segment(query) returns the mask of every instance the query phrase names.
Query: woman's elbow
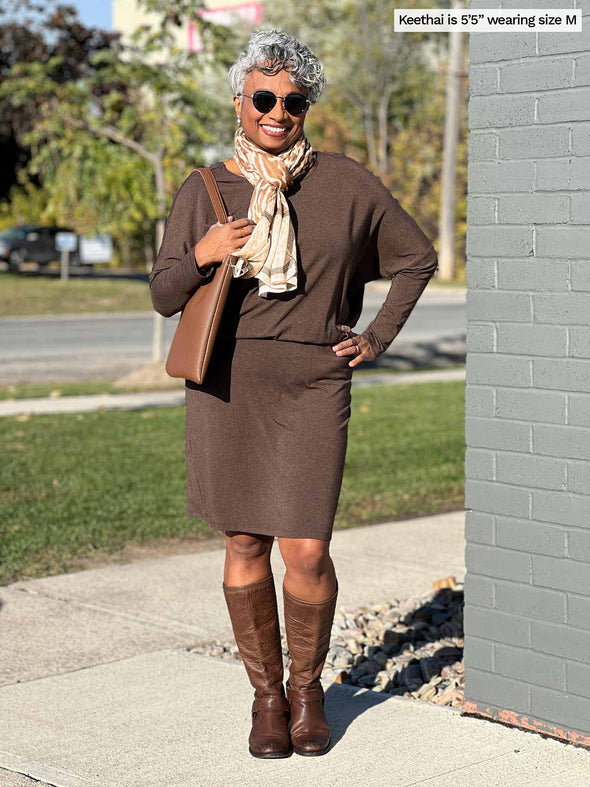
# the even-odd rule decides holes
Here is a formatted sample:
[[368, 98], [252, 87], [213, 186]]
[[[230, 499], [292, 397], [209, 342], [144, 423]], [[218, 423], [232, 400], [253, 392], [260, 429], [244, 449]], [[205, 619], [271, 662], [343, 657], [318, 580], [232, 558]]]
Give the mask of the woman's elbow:
[[406, 272], [411, 275], [417, 278], [421, 278], [430, 279], [434, 274], [438, 268], [438, 255], [432, 243], [408, 268]]
[[177, 305], [171, 301], [170, 297], [166, 294], [159, 292], [157, 288], [150, 285], [150, 291], [153, 308], [157, 313], [164, 317], [170, 317], [180, 311], [182, 307]]
[[159, 314], [165, 317], [171, 317], [182, 309], [182, 304], [178, 305], [174, 296], [164, 277], [160, 276], [161, 272], [153, 268], [148, 277], [151, 299], [154, 310]]

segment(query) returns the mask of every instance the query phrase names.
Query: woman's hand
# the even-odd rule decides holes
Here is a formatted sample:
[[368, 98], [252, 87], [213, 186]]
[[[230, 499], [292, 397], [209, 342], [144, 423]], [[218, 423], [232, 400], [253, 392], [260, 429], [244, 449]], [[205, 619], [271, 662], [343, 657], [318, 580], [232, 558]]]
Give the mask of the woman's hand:
[[231, 215], [228, 222], [224, 224], [218, 222], [210, 227], [207, 232], [194, 248], [194, 256], [200, 268], [205, 269], [216, 263], [223, 261], [228, 254], [238, 254], [249, 238], [257, 222], [245, 217], [234, 221]]
[[374, 360], [377, 356], [366, 337], [361, 334], [355, 334], [350, 327], [343, 325], [336, 326], [341, 330], [347, 332], [350, 336], [346, 339], [333, 346], [332, 349], [337, 356], [349, 355], [354, 356], [348, 365], [352, 367], [357, 366], [364, 361], [369, 361]]

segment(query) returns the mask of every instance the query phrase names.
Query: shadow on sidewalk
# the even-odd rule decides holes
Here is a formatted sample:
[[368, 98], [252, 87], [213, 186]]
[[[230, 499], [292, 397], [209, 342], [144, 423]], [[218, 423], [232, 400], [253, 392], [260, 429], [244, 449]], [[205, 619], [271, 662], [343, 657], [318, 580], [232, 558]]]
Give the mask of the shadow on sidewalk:
[[[412, 702], [427, 702], [431, 705], [457, 710], [462, 707], [464, 682], [463, 665], [463, 626], [464, 594], [462, 588], [440, 588], [429, 598], [409, 608], [400, 609], [394, 624], [385, 626], [377, 642], [373, 638], [361, 643], [362, 651], [354, 660], [351, 667], [342, 672], [346, 682], [330, 684], [326, 691], [326, 715], [332, 729], [334, 745], [343, 737], [347, 728], [359, 715], [380, 703], [394, 697]], [[383, 670], [385, 660], [389, 665], [388, 680], [382, 691], [373, 690], [377, 682], [377, 668]], [[366, 663], [375, 667], [366, 673], [361, 666]], [[406, 696], [410, 692], [424, 696]], [[360, 625], [360, 617], [355, 620]]]
[[354, 720], [370, 709], [388, 700], [392, 699], [392, 695], [368, 690], [363, 690], [359, 687], [347, 685], [332, 684], [325, 690], [325, 714], [331, 729], [332, 742], [330, 751], [337, 746]]

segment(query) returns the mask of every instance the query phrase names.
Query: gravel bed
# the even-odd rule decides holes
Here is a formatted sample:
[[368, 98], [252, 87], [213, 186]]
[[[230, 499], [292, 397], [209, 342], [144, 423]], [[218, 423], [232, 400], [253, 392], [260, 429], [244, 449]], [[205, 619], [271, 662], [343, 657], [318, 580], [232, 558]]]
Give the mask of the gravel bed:
[[[322, 674], [323, 681], [354, 685], [372, 690], [434, 703], [443, 706], [462, 707], [464, 703], [463, 626], [463, 583], [457, 583], [453, 576], [434, 583], [431, 590], [417, 597], [406, 597], [368, 606], [337, 608], [332, 629], [331, 643]], [[241, 660], [235, 642], [216, 642], [188, 648], [189, 651], [219, 658]], [[290, 662], [286, 640], [282, 636], [283, 660], [286, 670]]]

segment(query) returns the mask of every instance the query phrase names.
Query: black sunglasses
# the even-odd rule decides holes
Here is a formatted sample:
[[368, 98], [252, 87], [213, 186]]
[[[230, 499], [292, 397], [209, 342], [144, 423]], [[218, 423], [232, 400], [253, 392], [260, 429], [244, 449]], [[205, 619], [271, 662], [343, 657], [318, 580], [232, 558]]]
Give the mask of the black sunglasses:
[[239, 94], [252, 99], [255, 109], [262, 114], [269, 112], [275, 105], [278, 98], [283, 99], [283, 105], [288, 114], [295, 116], [299, 116], [305, 112], [310, 102], [303, 94], [297, 93], [291, 93], [286, 96], [278, 96], [268, 90], [256, 90], [253, 95]]

